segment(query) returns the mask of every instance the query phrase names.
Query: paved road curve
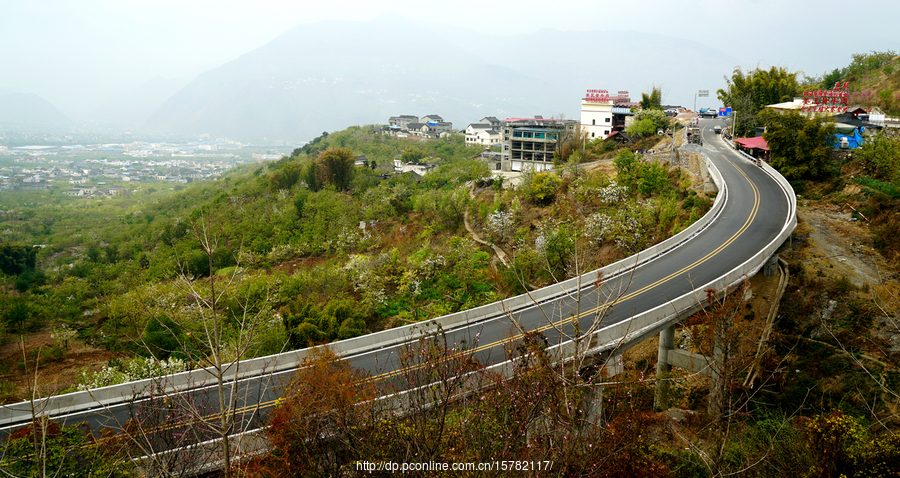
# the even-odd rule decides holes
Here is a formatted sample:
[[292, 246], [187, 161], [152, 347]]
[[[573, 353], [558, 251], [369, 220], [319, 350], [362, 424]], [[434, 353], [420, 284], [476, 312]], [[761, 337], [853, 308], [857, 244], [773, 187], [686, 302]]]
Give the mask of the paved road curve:
[[[599, 294], [593, 284], [587, 284], [580, 303], [573, 297], [564, 298], [551, 304], [536, 306], [465, 329], [448, 332], [449, 343], [457, 343], [463, 340], [472, 345], [478, 332], [477, 357], [484, 363], [492, 363], [506, 359], [504, 344], [521, 336], [512, 321], [517, 321], [525, 330], [541, 330], [551, 344], [560, 343], [561, 331], [572, 334], [571, 317], [578, 316], [581, 330], [585, 330], [600, 318], [602, 326], [616, 324], [689, 292], [722, 276], [747, 260], [776, 237], [783, 227], [789, 207], [781, 187], [759, 168], [732, 151], [728, 145], [712, 132], [712, 127], [720, 120], [704, 120], [703, 124], [704, 150], [719, 168], [728, 186], [727, 202], [716, 223], [679, 248], [637, 268], [631, 277], [620, 278], [604, 285]], [[396, 368], [396, 347], [350, 357], [352, 365], [381, 374], [389, 373]], [[600, 307], [607, 298], [615, 298], [614, 303]]]
[[[485, 364], [501, 362], [506, 358], [505, 345], [521, 336], [513, 321], [517, 321], [525, 330], [541, 330], [551, 345], [562, 342], [561, 333], [572, 333], [573, 317], [577, 317], [582, 330], [588, 329], [599, 316], [602, 327], [620, 323], [716, 280], [749, 259], [777, 236], [785, 223], [789, 210], [788, 200], [780, 186], [762, 170], [734, 152], [712, 129], [721, 120], [702, 120], [703, 149], [720, 170], [727, 185], [727, 200], [717, 220], [691, 240], [672, 251], [638, 267], [631, 276], [605, 282], [599, 290], [592, 284], [586, 284], [580, 301], [569, 295], [551, 303], [526, 308], [459, 329], [446, 330], [448, 343], [464, 342], [475, 347], [475, 356]], [[240, 411], [249, 422], [262, 423], [267, 409], [271, 408], [293, 372], [285, 372], [247, 379], [239, 388], [243, 397]], [[344, 357], [354, 366], [370, 371], [374, 376], [388, 377], [397, 373], [399, 346], [392, 346]], [[69, 423], [89, 422], [94, 430], [104, 427], [116, 428], [128, 418], [133, 405], [119, 404], [106, 408], [56, 417]], [[198, 384], [194, 392], [200, 396], [216, 396], [213, 385]], [[0, 434], [9, 429], [23, 424], [3, 424]], [[210, 398], [210, 411], [217, 408]], [[609, 296], [615, 299], [611, 304], [605, 301]]]

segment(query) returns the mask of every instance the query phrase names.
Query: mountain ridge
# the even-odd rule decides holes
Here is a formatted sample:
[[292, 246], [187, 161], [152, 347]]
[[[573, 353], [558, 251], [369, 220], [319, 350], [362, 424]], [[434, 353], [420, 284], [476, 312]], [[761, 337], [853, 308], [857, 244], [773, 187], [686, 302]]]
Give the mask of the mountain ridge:
[[[459, 128], [484, 116], [563, 115], [577, 117], [581, 93], [588, 88], [628, 89], [634, 98], [640, 96], [635, 86], [647, 90], [658, 84], [681, 91], [696, 78], [702, 78], [699, 88], [715, 90], [711, 83], [733, 68], [736, 60], [700, 44], [677, 40], [684, 48], [674, 52], [660, 49], [660, 45], [672, 45], [673, 38], [622, 31], [563, 32], [546, 28], [530, 35], [500, 36], [408, 21], [399, 16], [386, 15], [369, 22], [329, 21], [298, 25], [276, 37], [269, 43], [215, 69], [203, 73], [162, 104], [144, 124], [145, 130], [225, 135], [240, 138], [278, 137], [305, 141], [325, 130], [338, 130], [352, 124], [382, 124], [395, 114], [439, 114]], [[628, 53], [608, 46], [612, 39], [628, 42]], [[690, 78], [669, 82], [666, 78]]]
[[0, 90], [0, 124], [28, 127], [53, 126], [66, 126], [75, 123], [52, 104], [35, 93], [19, 93], [6, 90]]

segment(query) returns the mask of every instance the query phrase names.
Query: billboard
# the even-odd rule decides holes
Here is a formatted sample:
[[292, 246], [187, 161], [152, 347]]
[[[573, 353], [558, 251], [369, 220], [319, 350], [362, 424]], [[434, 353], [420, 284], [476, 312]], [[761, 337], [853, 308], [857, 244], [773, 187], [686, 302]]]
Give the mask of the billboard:
[[846, 112], [848, 108], [849, 98], [849, 82], [837, 82], [832, 90], [811, 90], [803, 92], [803, 105], [800, 111], [809, 112], [824, 112], [839, 113]]
[[621, 90], [614, 96], [610, 94], [608, 90], [602, 89], [588, 89], [582, 99], [584, 102], [599, 103], [607, 103], [612, 102], [616, 103], [621, 102], [630, 102], [629, 91]]
[[608, 91], [604, 89], [588, 89], [585, 95], [582, 100], [586, 102], [599, 103], [606, 103], [610, 102], [610, 95]]

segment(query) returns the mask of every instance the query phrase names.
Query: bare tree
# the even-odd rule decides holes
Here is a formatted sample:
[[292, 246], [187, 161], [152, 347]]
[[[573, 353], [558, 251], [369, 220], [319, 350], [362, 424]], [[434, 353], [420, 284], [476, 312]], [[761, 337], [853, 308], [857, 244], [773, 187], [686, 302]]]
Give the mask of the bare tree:
[[[257, 334], [271, 313], [270, 307], [271, 291], [267, 286], [261, 291], [237, 287], [242, 278], [239, 253], [234, 267], [227, 274], [217, 273], [215, 258], [222, 256], [223, 236], [207, 212], [188, 222], [189, 234], [202, 253], [205, 263], [204, 271], [198, 273], [196, 261], [189, 265], [185, 257], [178, 257], [179, 268], [175, 280], [184, 305], [176, 316], [155, 322], [175, 344], [165, 351], [142, 335], [138, 337], [139, 343], [150, 353], [179, 353], [201, 369], [191, 373], [209, 376], [211, 383], [192, 378], [192, 383], [173, 383], [169, 377], [155, 377], [146, 389], [134, 390], [130, 407], [131, 420], [118, 424], [119, 432], [128, 437], [132, 447], [131, 457], [147, 471], [160, 476], [180, 476], [196, 474], [212, 464], [220, 468], [224, 476], [231, 477], [235, 471], [234, 460], [242, 451], [237, 437], [259, 416], [259, 400], [252, 397], [265, 389], [265, 378], [258, 380], [253, 391], [239, 380], [243, 360], [251, 355], [258, 339]], [[146, 317], [134, 317], [135, 323], [146, 323]], [[147, 307], [143, 314], [153, 310]]]
[[[599, 345], [594, 334], [605, 325], [604, 320], [626, 296], [631, 285], [634, 269], [617, 279], [605, 280], [601, 272], [597, 273], [596, 279], [590, 284], [583, 284], [584, 265], [586, 260], [580, 235], [576, 235], [572, 253], [566, 268], [575, 278], [575, 284], [571, 291], [563, 289], [559, 283], [565, 278], [556, 276], [551, 265], [545, 256], [545, 268], [562, 293], [560, 302], [554, 300], [553, 304], [567, 303], [566, 307], [542, 304], [525, 285], [524, 278], [518, 277], [529, 297], [543, 316], [544, 323], [535, 329], [528, 329], [508, 311], [507, 315], [519, 333], [512, 339], [516, 340], [551, 330], [559, 337], [555, 345], [545, 341], [546, 346], [571, 344], [572, 349], [566, 357], [554, 357], [567, 365], [557, 369], [563, 388], [564, 397], [581, 393], [584, 424], [596, 424], [602, 415], [602, 382], [609, 373], [609, 367], [615, 368], [617, 364], [611, 362], [622, 343], [615, 344], [612, 349], [599, 354], [594, 353], [593, 349]], [[582, 318], [587, 318], [587, 326], [582, 324]], [[595, 304], [588, 308], [588, 302]]]
[[[889, 366], [870, 354], [863, 354], [849, 350], [840, 336], [835, 331], [835, 327], [822, 317], [821, 325], [837, 345], [837, 349], [857, 367], [875, 384], [875, 388], [881, 391], [881, 399], [885, 405], [883, 409], [887, 410], [894, 422], [900, 418], [900, 389], [892, 387], [886, 379], [884, 372], [878, 372], [877, 369], [888, 369]], [[891, 334], [900, 334], [900, 298], [890, 288], [886, 287], [883, 279], [879, 277], [881, 283], [880, 287], [872, 288], [872, 303], [881, 314], [883, 321], [883, 326]], [[876, 403], [868, 404], [867, 405], [872, 416], [884, 429], [891, 430], [884, 419], [876, 411]]]
[[[220, 278], [215, 272], [214, 257], [222, 246], [222, 235], [214, 229], [215, 225], [209, 215], [202, 215], [198, 218], [189, 222], [190, 232], [206, 257], [209, 272], [204, 289], [199, 281], [192, 280], [191, 272], [183, 266], [177, 280], [189, 299], [196, 307], [197, 317], [200, 323], [202, 334], [192, 339], [206, 351], [200, 363], [213, 375], [217, 401], [218, 413], [212, 416], [205, 413], [203, 408], [197, 408], [189, 401], [182, 402], [192, 419], [208, 427], [219, 441], [225, 477], [231, 477], [234, 446], [232, 436], [242, 425], [243, 418], [238, 416], [238, 409], [246, 391], [242, 390], [238, 377], [242, 360], [253, 345], [255, 334], [262, 321], [265, 308], [270, 298], [268, 289], [260, 303], [251, 303], [251, 297], [238, 298], [240, 307], [236, 310], [222, 305], [225, 295], [234, 285], [240, 271], [236, 266], [228, 276]], [[188, 353], [190, 343], [186, 339], [183, 346]]]
[[164, 378], [154, 379], [148, 390], [135, 391], [135, 399], [129, 403], [129, 413], [132, 419], [127, 422], [119, 435], [123, 443], [131, 452], [132, 459], [139, 463], [144, 472], [156, 476], [191, 476], [210, 462], [214, 462], [216, 458], [203, 444], [216, 438], [210, 428], [205, 426], [196, 426], [193, 413], [203, 411], [206, 416], [214, 414], [209, 402], [202, 396], [177, 395], [165, 390], [167, 384]]

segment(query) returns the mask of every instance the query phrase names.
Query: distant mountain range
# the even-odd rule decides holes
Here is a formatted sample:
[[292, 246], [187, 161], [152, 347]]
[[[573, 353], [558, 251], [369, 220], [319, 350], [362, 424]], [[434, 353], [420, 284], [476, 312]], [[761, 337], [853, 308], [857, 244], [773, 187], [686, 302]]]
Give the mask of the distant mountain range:
[[[187, 84], [158, 79], [98, 107], [91, 120], [160, 132], [222, 136], [244, 140], [268, 138], [301, 141], [355, 124], [386, 124], [390, 116], [439, 114], [459, 129], [486, 116], [506, 117], [556, 116], [579, 118], [580, 100], [586, 89], [629, 90], [634, 101], [654, 86], [661, 86], [664, 102], [693, 108], [692, 97], [700, 89], [709, 89], [712, 97], [739, 61], [700, 43], [628, 31], [563, 32], [545, 29], [529, 35], [498, 36], [436, 24], [410, 21], [391, 13], [370, 22], [328, 21], [300, 25], [287, 31], [269, 43], [204, 74]], [[36, 95], [0, 94], [0, 122], [10, 118], [35, 123], [71, 123], [68, 118]], [[714, 100], [701, 100], [698, 106], [715, 106]]]
[[20, 127], [48, 127], [67, 126], [73, 124], [73, 121], [51, 104], [34, 93], [18, 93], [0, 89], [0, 125]]
[[657, 84], [665, 94], [688, 98], [699, 89], [710, 89], [712, 96], [739, 61], [698, 43], [626, 31], [566, 32], [543, 30], [531, 35], [495, 36], [439, 25], [408, 21], [396, 15], [386, 15], [370, 22], [330, 21], [299, 25], [269, 43], [199, 77], [164, 102], [143, 126], [149, 130], [188, 133], [207, 133], [238, 138], [268, 138], [308, 140], [324, 131], [341, 129], [354, 124], [386, 124], [390, 116], [438, 114], [459, 129], [486, 116], [508, 117], [542, 115], [546, 117], [562, 114], [575, 119], [580, 113], [580, 99], [586, 89], [630, 90], [633, 99]]

